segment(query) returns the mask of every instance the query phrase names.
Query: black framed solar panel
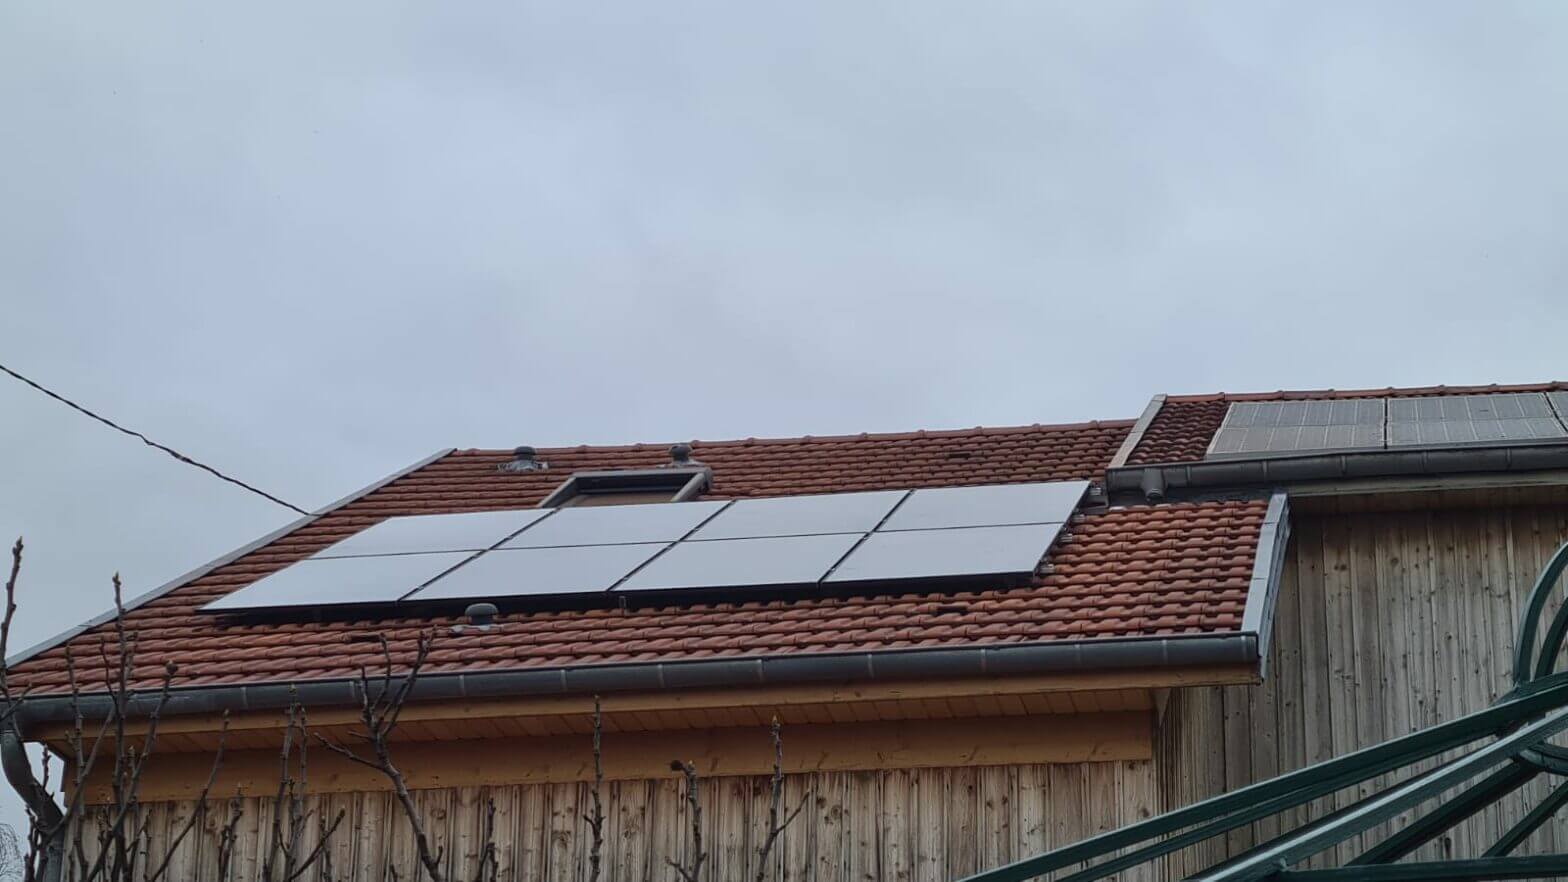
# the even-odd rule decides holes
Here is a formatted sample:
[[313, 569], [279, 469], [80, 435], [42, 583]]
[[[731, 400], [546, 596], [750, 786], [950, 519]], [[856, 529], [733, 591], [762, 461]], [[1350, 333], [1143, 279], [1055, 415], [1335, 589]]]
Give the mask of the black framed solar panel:
[[311, 556], [318, 559], [355, 556], [453, 551], [480, 551], [488, 548], [550, 514], [549, 510], [525, 509], [470, 513], [390, 517]]
[[497, 549], [478, 556], [408, 596], [407, 601], [468, 600], [512, 598], [604, 592], [668, 546], [668, 542], [598, 546], [566, 546], [520, 549]]
[[722, 588], [797, 587], [815, 585], [861, 539], [863, 534], [827, 534], [821, 535], [689, 541], [677, 544], [615, 588], [614, 593]]
[[736, 539], [838, 533], [865, 533], [876, 527], [908, 494], [908, 490], [898, 490], [737, 500], [699, 528], [690, 538], [698, 540]]
[[1386, 413], [1386, 398], [1364, 399], [1323, 399], [1265, 402], [1235, 402], [1231, 404], [1207, 451], [1206, 458], [1250, 458], [1315, 453], [1378, 450], [1383, 448]]
[[1542, 393], [1504, 393], [1496, 394], [1428, 397], [1390, 400], [1388, 416], [1388, 443], [1390, 447], [1445, 447], [1549, 442], [1568, 439], [1568, 432], [1557, 418], [1546, 395]]
[[1086, 480], [869, 492], [729, 501], [708, 501], [402, 517], [386, 520], [315, 555], [202, 608], [209, 613], [408, 604], [415, 609], [438, 603], [558, 597], [633, 595], [654, 592], [714, 592], [713, 597], [746, 597], [748, 589], [814, 589], [823, 584], [879, 583], [1001, 576], [1027, 579], [1089, 487]]
[[470, 557], [470, 552], [440, 552], [436, 553], [344, 557], [302, 560], [202, 607], [203, 612], [220, 612], [343, 606], [365, 604], [391, 604]]
[[1061, 523], [1039, 524], [873, 533], [846, 558], [824, 582], [831, 585], [858, 583], [934, 580], [982, 576], [1010, 577], [1014, 581], [1026, 581], [1034, 572], [1063, 527]]
[[676, 503], [657, 503], [560, 509], [503, 544], [504, 548], [522, 548], [579, 545], [599, 545], [677, 541], [729, 504], [725, 501], [693, 501]]
[[893, 531], [1041, 523], [1062, 523], [1068, 520], [1089, 486], [1087, 481], [1057, 482], [915, 489], [878, 530]]

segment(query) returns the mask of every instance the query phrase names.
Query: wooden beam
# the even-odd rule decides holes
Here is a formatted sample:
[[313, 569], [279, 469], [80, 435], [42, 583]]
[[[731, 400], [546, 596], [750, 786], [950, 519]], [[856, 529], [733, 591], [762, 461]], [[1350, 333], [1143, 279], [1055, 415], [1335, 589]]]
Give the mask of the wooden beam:
[[[1141, 760], [1152, 757], [1152, 728], [1148, 711], [925, 721], [917, 725], [895, 722], [786, 726], [783, 732], [786, 773]], [[394, 758], [413, 789], [473, 786], [568, 782], [592, 780], [591, 740], [584, 735], [446, 742], [405, 742], [394, 745]], [[704, 777], [766, 774], [772, 771], [772, 743], [764, 727], [604, 734], [602, 756], [606, 779], [623, 780], [665, 778], [672, 759], [691, 760]], [[212, 767], [211, 753], [154, 754], [148, 759], [139, 790], [142, 803], [196, 798]], [[227, 752], [212, 795], [217, 800], [240, 793], [253, 796], [273, 794], [279, 781], [277, 749]], [[386, 791], [385, 777], [315, 745], [310, 749], [308, 793]], [[99, 764], [87, 783], [86, 801], [97, 804], [109, 801], [108, 764]]]

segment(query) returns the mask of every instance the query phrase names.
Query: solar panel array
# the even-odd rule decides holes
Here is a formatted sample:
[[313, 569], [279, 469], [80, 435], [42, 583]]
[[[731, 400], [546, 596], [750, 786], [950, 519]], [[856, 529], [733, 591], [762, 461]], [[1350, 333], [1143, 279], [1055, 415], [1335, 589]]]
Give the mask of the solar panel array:
[[1560, 440], [1568, 437], [1568, 431], [1554, 413], [1549, 400], [1544, 394], [1514, 394], [1475, 395], [1391, 400], [1389, 406], [1388, 441], [1389, 447], [1434, 446], [1451, 446]]
[[1380, 449], [1383, 445], [1386, 404], [1384, 399], [1306, 400], [1282, 402], [1239, 402], [1231, 405], [1209, 451], [1210, 456], [1236, 455], [1249, 456], [1292, 453], [1300, 450], [1341, 451]]
[[754, 499], [414, 516], [389, 519], [203, 607], [204, 612], [251, 612], [365, 605], [418, 606], [462, 601], [589, 596], [629, 597], [660, 593], [836, 588], [991, 577], [1006, 580], [1029, 579], [1083, 496], [1087, 481], [851, 493]]
[[1206, 454], [1208, 459], [1251, 459], [1283, 456], [1425, 448], [1439, 448], [1568, 442], [1568, 392], [1507, 393], [1407, 398], [1335, 399], [1232, 403]]

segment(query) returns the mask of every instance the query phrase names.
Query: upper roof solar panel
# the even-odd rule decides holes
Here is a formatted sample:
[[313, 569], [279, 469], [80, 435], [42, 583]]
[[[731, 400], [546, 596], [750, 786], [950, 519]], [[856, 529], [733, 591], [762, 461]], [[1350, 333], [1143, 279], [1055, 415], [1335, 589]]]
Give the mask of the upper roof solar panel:
[[1382, 450], [1384, 444], [1385, 398], [1366, 399], [1336, 399], [1265, 402], [1235, 402], [1229, 406], [1221, 426], [1211, 442], [1206, 458], [1252, 458], [1312, 453]]
[[879, 529], [883, 531], [894, 531], [1021, 524], [1064, 523], [1069, 519], [1090, 484], [1086, 481], [1061, 482], [916, 489], [893, 513]]
[[615, 593], [639, 591], [719, 588], [798, 587], [815, 585], [861, 539], [863, 534], [818, 535], [681, 542], [644, 567], [615, 589]]
[[831, 584], [987, 576], [1009, 576], [1018, 581], [1027, 580], [1034, 572], [1064, 525], [1058, 523], [873, 533], [843, 561], [824, 583]]
[[469, 552], [444, 552], [438, 553], [305, 559], [205, 605], [202, 612], [217, 612], [333, 606], [372, 603], [392, 603], [469, 557]]
[[501, 546], [511, 548], [662, 542], [678, 541], [729, 503], [724, 501], [676, 502], [560, 509]]
[[1568, 391], [1554, 391], [1546, 394], [1560, 422], [1563, 422], [1565, 426], [1568, 426]]
[[522, 549], [499, 549], [485, 553], [446, 574], [408, 597], [409, 601], [488, 599], [584, 593], [605, 591], [662, 550], [669, 547], [668, 542], [601, 546], [574, 546]]
[[697, 540], [750, 538], [840, 533], [865, 533], [876, 527], [910, 491], [898, 490], [739, 500], [706, 523], [691, 536]]
[[1568, 432], [1557, 418], [1545, 393], [1508, 393], [1399, 399], [1389, 400], [1388, 439], [1390, 447], [1443, 447], [1551, 442], [1568, 439]]
[[452, 551], [478, 551], [490, 548], [509, 536], [550, 514], [549, 510], [526, 509], [471, 513], [393, 517], [372, 526], [313, 555], [316, 559], [354, 556]]

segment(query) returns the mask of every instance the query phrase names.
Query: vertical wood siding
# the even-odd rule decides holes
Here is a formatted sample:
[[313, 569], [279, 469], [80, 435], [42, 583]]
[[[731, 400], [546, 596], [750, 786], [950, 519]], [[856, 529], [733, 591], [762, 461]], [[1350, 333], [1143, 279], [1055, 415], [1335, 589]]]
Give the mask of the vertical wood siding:
[[[1377, 743], [1485, 707], [1509, 688], [1517, 618], [1544, 560], [1568, 537], [1568, 509], [1558, 505], [1509, 508], [1294, 516], [1292, 541], [1279, 594], [1267, 681], [1260, 686], [1199, 689], [1173, 696], [1159, 727], [1156, 754], [1163, 803], [1173, 807]], [[1543, 776], [1498, 806], [1460, 826], [1418, 853], [1429, 858], [1478, 856], [1555, 784]], [[1190, 850], [1172, 860], [1172, 876], [1177, 878], [1280, 831], [1321, 815], [1377, 788], [1370, 784], [1230, 835], [1225, 843]], [[1520, 853], [1568, 846], [1568, 816], [1540, 830]], [[1337, 848], [1338, 860], [1349, 860], [1365, 846], [1359, 837]], [[1409, 823], [1407, 816], [1390, 823], [1392, 830]], [[1327, 854], [1308, 864], [1323, 867]]]
[[[770, 858], [767, 879], [776, 882], [943, 882], [1151, 816], [1156, 810], [1157, 791], [1152, 761], [923, 769], [789, 775], [786, 779], [786, 801], [792, 806], [809, 797], [811, 806], [783, 833]], [[473, 879], [489, 802], [495, 803], [495, 835], [502, 880], [586, 880], [589, 837], [580, 818], [589, 805], [590, 784], [555, 784], [431, 790], [416, 792], [423, 820], [455, 880]], [[682, 858], [689, 847], [687, 810], [677, 779], [606, 783], [605, 882], [663, 882], [677, 877], [665, 860]], [[414, 854], [404, 818], [390, 793], [344, 793], [311, 797], [307, 809], [330, 818], [342, 811], [346, 819], [329, 846], [333, 876], [310, 872], [301, 879], [364, 882], [416, 879]], [[767, 830], [768, 779], [762, 776], [704, 779], [700, 791], [704, 841], [710, 856], [703, 878], [717, 882], [749, 881], [757, 876], [757, 853]], [[229, 880], [258, 880], [265, 859], [274, 806], [271, 798], [244, 798], [238, 853]], [[223, 811], [211, 810], [178, 849], [169, 879], [219, 880], [217, 850]], [[161, 853], [192, 811], [192, 803], [156, 803], [144, 807], [152, 853]], [[1151, 881], [1156, 875], [1144, 870], [1124, 878]]]

